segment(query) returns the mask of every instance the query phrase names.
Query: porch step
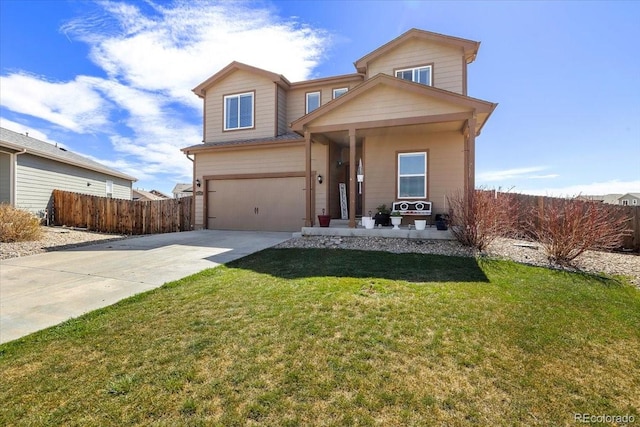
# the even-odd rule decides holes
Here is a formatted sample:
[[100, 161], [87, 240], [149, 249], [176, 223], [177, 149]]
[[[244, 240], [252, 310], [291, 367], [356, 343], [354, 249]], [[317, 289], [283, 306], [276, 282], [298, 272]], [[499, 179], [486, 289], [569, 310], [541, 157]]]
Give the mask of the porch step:
[[345, 227], [338, 226], [334, 227], [334, 220], [331, 220], [331, 227], [303, 227], [301, 231], [301, 236], [330, 236], [353, 237], [374, 237], [415, 239], [430, 240], [455, 240], [453, 234], [448, 230], [444, 231], [438, 230], [433, 226], [424, 230], [419, 230], [404, 228], [397, 230], [388, 227], [384, 228], [364, 229], [366, 228], [348, 228], [348, 220]]

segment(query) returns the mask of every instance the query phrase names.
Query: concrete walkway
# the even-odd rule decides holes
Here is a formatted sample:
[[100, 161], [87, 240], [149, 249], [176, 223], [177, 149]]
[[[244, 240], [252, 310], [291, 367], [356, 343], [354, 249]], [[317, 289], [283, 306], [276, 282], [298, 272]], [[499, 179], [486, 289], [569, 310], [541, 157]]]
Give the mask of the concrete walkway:
[[203, 230], [187, 232], [153, 235], [5, 260], [0, 260], [0, 343], [10, 341], [96, 309], [110, 305], [122, 299], [160, 286], [167, 282], [179, 279], [208, 268], [214, 267], [272, 246], [291, 238], [291, 233]]

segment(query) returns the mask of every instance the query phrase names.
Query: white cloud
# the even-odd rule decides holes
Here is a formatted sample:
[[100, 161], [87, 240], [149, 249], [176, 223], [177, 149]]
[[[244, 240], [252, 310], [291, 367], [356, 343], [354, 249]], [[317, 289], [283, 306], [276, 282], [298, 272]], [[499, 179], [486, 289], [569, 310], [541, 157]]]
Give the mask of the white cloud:
[[640, 193], [640, 180], [629, 181], [611, 180], [610, 181], [571, 185], [562, 187], [550, 188], [542, 188], [520, 189], [516, 187], [512, 191], [518, 193], [563, 197], [568, 197], [580, 195], [592, 195], [623, 194], [633, 192]]
[[23, 73], [14, 73], [7, 76], [0, 76], [0, 91], [2, 95], [2, 106], [15, 112], [40, 118], [79, 133], [86, 132], [90, 129], [103, 126], [107, 123], [109, 105], [93, 88], [92, 80], [84, 76], [78, 76], [73, 81], [65, 82], [50, 82], [43, 78]]
[[502, 170], [482, 172], [477, 174], [477, 180], [480, 182], [491, 182], [508, 180], [519, 179], [546, 179], [559, 177], [555, 174], [539, 175], [533, 175], [534, 173], [542, 171], [548, 168], [541, 166], [534, 166], [532, 167], [514, 168]]
[[547, 174], [543, 175], [532, 175], [526, 177], [529, 179], [552, 179], [557, 178], [561, 175], [557, 174]]
[[158, 14], [153, 17], [146, 16], [137, 6], [111, 2], [102, 2], [105, 14], [102, 20], [95, 18], [87, 21], [83, 16], [62, 26], [64, 32], [89, 43], [91, 60], [105, 70], [112, 79], [119, 79], [129, 85], [146, 90], [160, 91], [185, 104], [198, 108], [202, 105], [189, 90], [234, 60], [286, 75], [292, 81], [307, 79], [322, 56], [328, 36], [325, 32], [300, 25], [295, 22], [283, 22], [266, 9], [252, 9], [239, 3], [196, 2], [178, 2], [169, 7], [152, 4]]
[[[110, 142], [117, 155], [93, 159], [144, 180], [152, 181], [154, 176], [169, 175], [186, 181], [192, 175], [192, 164], [178, 149], [201, 142], [201, 102], [190, 90], [235, 59], [242, 62], [283, 74], [292, 81], [308, 79], [323, 54], [330, 35], [320, 29], [307, 27], [291, 20], [285, 22], [269, 9], [251, 8], [247, 2], [178, 1], [171, 3], [128, 3], [112, 1], [101, 1], [97, 12], [81, 15], [63, 25], [60, 30], [71, 40], [80, 40], [89, 46], [89, 59], [106, 72], [106, 78], [80, 75], [68, 82], [53, 82], [46, 78], [22, 72], [1, 76], [2, 106], [14, 112], [46, 120], [78, 134], [90, 133]], [[37, 136], [32, 128], [30, 135]]]

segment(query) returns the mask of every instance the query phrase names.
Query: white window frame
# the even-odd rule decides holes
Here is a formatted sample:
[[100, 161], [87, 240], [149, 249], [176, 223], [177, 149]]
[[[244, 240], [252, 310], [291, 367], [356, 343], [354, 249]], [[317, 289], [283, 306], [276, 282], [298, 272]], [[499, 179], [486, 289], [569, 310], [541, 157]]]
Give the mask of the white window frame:
[[[223, 131], [235, 130], [250, 129], [254, 128], [255, 118], [255, 92], [245, 92], [236, 94], [226, 95], [223, 98]], [[248, 126], [240, 126], [240, 114], [241, 106], [240, 99], [245, 96], [251, 96], [251, 124]], [[227, 127], [227, 99], [237, 98], [238, 100], [238, 120], [237, 127]]]
[[429, 78], [427, 83], [424, 83], [429, 86], [432, 86], [433, 76], [433, 65], [424, 65], [426, 66], [414, 67], [408, 68], [395, 70], [395, 76], [398, 78], [403, 78], [398, 76], [398, 74], [408, 71], [412, 72], [412, 81], [417, 83], [421, 83], [418, 81], [419, 71], [425, 69], [429, 69]]
[[[333, 99], [335, 99], [343, 95], [348, 92], [349, 88], [347, 87], [342, 87], [344, 88], [339, 88], [333, 89], [332, 94]], [[338, 92], [342, 92], [338, 94], [335, 93]]]
[[108, 198], [112, 198], [113, 196], [113, 181], [111, 180], [106, 180], [105, 185], [105, 189], [106, 197]]
[[[428, 162], [427, 160], [428, 154], [425, 150], [420, 152], [416, 152], [398, 153], [397, 160], [397, 195], [398, 199], [427, 199], [427, 179], [428, 169], [427, 171]], [[401, 177], [415, 177], [417, 176], [422, 176], [424, 179], [424, 192], [422, 195], [402, 196], [401, 189]], [[424, 155], [424, 174], [401, 174], [401, 158], [407, 156], [415, 156], [418, 155]]]
[[632, 200], [632, 205], [637, 205], [637, 200], [635, 199]]
[[627, 199], [623, 199], [621, 202], [623, 203], [620, 203], [624, 206], [628, 206], [629, 204]]
[[[315, 92], [310, 92], [306, 93], [306, 97], [305, 108], [306, 114], [308, 114], [321, 106], [321, 92], [319, 91], [313, 91]], [[317, 95], [318, 99], [318, 106], [310, 111], [309, 107], [309, 103], [310, 95]]]

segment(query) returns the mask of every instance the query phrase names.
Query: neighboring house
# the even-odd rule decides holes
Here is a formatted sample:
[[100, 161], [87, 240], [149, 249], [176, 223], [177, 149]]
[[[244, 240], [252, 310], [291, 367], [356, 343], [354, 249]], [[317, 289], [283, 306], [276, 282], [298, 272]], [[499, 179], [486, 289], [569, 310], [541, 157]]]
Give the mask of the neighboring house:
[[[377, 206], [398, 201], [431, 201], [433, 214], [447, 212], [446, 197], [475, 188], [475, 140], [497, 104], [470, 97], [467, 93], [467, 66], [476, 59], [479, 42], [413, 29], [355, 61], [356, 73], [292, 83], [281, 75], [234, 61], [192, 90], [203, 100], [203, 143], [181, 150], [194, 161], [194, 185], [200, 184], [195, 199], [195, 228], [293, 231], [314, 224], [316, 216], [325, 212], [337, 219], [346, 198], [350, 228], [356, 226], [356, 216], [375, 211]], [[341, 196], [339, 183], [346, 184], [346, 194]], [[358, 175], [363, 175], [362, 186], [358, 182]]]
[[[577, 199], [602, 203], [606, 204], [610, 204], [617, 205], [621, 204], [620, 199], [625, 195], [621, 194], [611, 193], [612, 194], [600, 195], [594, 195], [578, 196]], [[634, 193], [628, 193], [631, 194], [636, 194]]]
[[105, 166], [99, 163], [52, 144], [0, 127], [0, 203], [8, 203], [16, 207], [31, 211], [35, 214], [43, 216], [50, 203], [52, 191], [56, 189], [105, 197], [110, 197], [130, 200], [132, 196], [131, 189], [135, 178]]
[[163, 200], [171, 198], [156, 190], [146, 191], [142, 189], [132, 189], [132, 199], [135, 201], [146, 201]]
[[163, 199], [167, 199], [171, 198], [171, 197], [164, 193], [158, 190], [152, 189], [154, 190], [150, 190], [150, 193], [154, 194], [154, 195], [159, 197]]
[[180, 183], [177, 183], [172, 191], [174, 198], [179, 198], [183, 197], [192, 196], [193, 194], [193, 188], [192, 184]]
[[618, 204], [625, 206], [640, 206], [640, 193], [627, 193], [618, 198]]

